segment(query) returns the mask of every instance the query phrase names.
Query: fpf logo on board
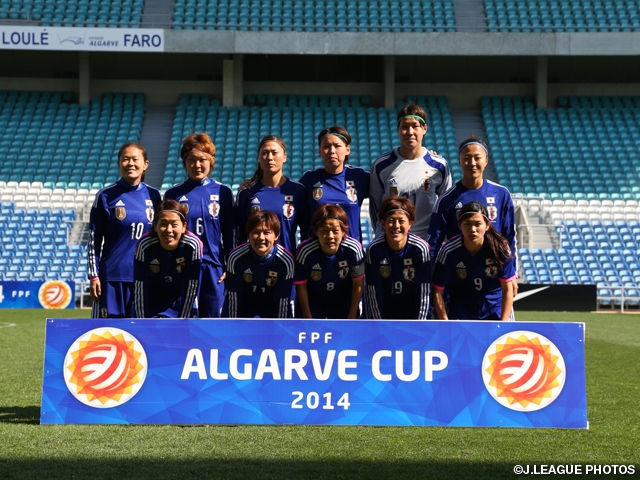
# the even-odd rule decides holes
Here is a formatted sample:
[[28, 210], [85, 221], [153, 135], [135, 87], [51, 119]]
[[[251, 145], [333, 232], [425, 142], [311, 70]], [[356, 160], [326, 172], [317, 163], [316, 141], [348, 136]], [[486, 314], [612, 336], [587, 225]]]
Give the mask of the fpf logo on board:
[[555, 400], [562, 391], [566, 377], [566, 367], [561, 353], [551, 341], [539, 334], [527, 331], [515, 331], [506, 334], [494, 341], [485, 353], [482, 364], [483, 380], [488, 391], [497, 402], [513, 411], [530, 412], [544, 408]]
[[67, 352], [64, 362], [64, 377], [66, 385], [75, 398], [89, 406], [99, 408], [109, 408], [119, 406], [131, 399], [142, 388], [147, 372], [147, 360], [145, 351], [139, 341], [129, 333], [116, 328], [103, 327], [85, 333], [74, 342]]

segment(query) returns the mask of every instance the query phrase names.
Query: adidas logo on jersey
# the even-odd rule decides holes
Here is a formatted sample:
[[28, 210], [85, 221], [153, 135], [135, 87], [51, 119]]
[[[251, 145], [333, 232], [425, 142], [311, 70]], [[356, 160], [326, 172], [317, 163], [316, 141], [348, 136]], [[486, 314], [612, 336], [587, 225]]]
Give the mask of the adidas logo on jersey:
[[188, 197], [187, 199], [186, 195], [184, 195], [177, 201], [181, 202], [185, 202], [188, 201]]
[[252, 270], [249, 268], [248, 268], [242, 273], [248, 274], [252, 274]]
[[160, 263], [158, 259], [153, 259], [150, 263], [150, 265], [159, 265]]
[[253, 198], [251, 201], [252, 204], [260, 204], [260, 200], [256, 197], [257, 198]]
[[312, 270], [321, 270], [321, 266], [319, 264], [315, 264], [312, 268]]
[[456, 209], [461, 209], [463, 205], [462, 204], [461, 202], [458, 202], [455, 206]]
[[457, 268], [466, 268], [466, 267], [463, 262], [461, 262], [457, 264], [456, 267]]
[[121, 200], [120, 200], [116, 203], [116, 207], [124, 207], [125, 205], [125, 203]]
[[318, 188], [322, 187], [322, 183], [321, 182], [318, 182], [312, 187], [316, 188]]

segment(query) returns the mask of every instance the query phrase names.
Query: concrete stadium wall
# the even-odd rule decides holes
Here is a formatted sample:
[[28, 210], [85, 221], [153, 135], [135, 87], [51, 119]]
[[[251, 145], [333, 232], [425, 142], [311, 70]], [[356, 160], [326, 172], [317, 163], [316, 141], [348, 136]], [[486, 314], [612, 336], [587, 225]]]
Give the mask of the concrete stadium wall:
[[556, 56], [586, 55], [591, 56], [638, 55], [640, 51], [640, 32], [618, 33], [419, 33], [382, 33], [318, 32], [263, 32], [241, 31], [199, 31], [165, 30], [166, 51], [174, 52], [246, 54], [384, 55], [486, 55], [499, 56], [520, 55], [537, 56], [541, 55]]

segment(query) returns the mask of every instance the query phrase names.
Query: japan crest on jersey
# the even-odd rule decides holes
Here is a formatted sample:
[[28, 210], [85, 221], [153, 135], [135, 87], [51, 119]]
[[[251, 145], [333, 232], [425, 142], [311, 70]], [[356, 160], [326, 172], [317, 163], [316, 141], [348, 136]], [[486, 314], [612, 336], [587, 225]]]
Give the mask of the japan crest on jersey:
[[295, 207], [290, 203], [285, 203], [282, 208], [284, 217], [288, 219], [290, 219], [294, 216], [295, 212]]
[[210, 197], [211, 202], [208, 206], [208, 210], [211, 216], [215, 218], [216, 217], [218, 217], [220, 209], [220, 205], [218, 201], [219, 199], [219, 195], [212, 194]]
[[218, 217], [220, 209], [220, 204], [216, 201], [214, 201], [208, 205], [208, 210], [211, 216], [215, 218], [216, 217]]
[[185, 258], [183, 257], [178, 257], [180, 258], [176, 258], [176, 271], [178, 274], [182, 274], [184, 267]]
[[338, 271], [338, 275], [340, 279], [345, 279], [348, 274], [349, 270], [348, 263], [345, 259], [345, 261], [339, 261], [338, 264], [339, 269]]
[[492, 221], [496, 220], [496, 219], [498, 215], [498, 210], [496, 206], [494, 205], [489, 205], [487, 208], [488, 213], [489, 215], [489, 219]]
[[494, 265], [487, 267], [485, 270], [486, 275], [489, 277], [493, 278], [497, 276], [498, 270], [497, 266]]
[[154, 216], [154, 209], [151, 207], [147, 207], [145, 210], [147, 220], [151, 223], [153, 222]]
[[268, 273], [268, 277], [266, 280], [266, 284], [268, 287], [272, 287], [276, 284], [277, 280], [278, 273], [274, 271], [269, 271]]
[[421, 183], [421, 187], [424, 191], [428, 191], [431, 187], [432, 183], [432, 179], [428, 177], [429, 172], [425, 170], [425, 176], [422, 181]]
[[409, 281], [413, 281], [415, 277], [415, 268], [411, 266], [406, 266], [403, 270], [403, 276], [405, 280]]
[[346, 181], [347, 188], [346, 193], [347, 198], [353, 203], [357, 202], [358, 198], [357, 197], [357, 191], [355, 188], [355, 182], [351, 181]]

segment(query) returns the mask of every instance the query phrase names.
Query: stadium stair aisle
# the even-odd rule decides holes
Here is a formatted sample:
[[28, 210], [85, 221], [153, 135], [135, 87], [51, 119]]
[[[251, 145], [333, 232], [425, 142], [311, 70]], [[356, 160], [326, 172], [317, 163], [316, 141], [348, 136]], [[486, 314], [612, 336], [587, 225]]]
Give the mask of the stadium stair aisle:
[[146, 0], [145, 3], [140, 28], [162, 28], [167, 29], [171, 28], [172, 18], [175, 8], [176, 0]]
[[485, 13], [484, 0], [453, 0], [457, 32], [485, 32], [488, 30], [486, 14]]
[[140, 135], [140, 143], [144, 146], [147, 151], [148, 157], [150, 164], [145, 177], [145, 183], [160, 189], [166, 167], [168, 161], [179, 163], [179, 150], [172, 152], [169, 149], [172, 128], [175, 115], [175, 107], [168, 107], [154, 106], [146, 108], [146, 112]]

